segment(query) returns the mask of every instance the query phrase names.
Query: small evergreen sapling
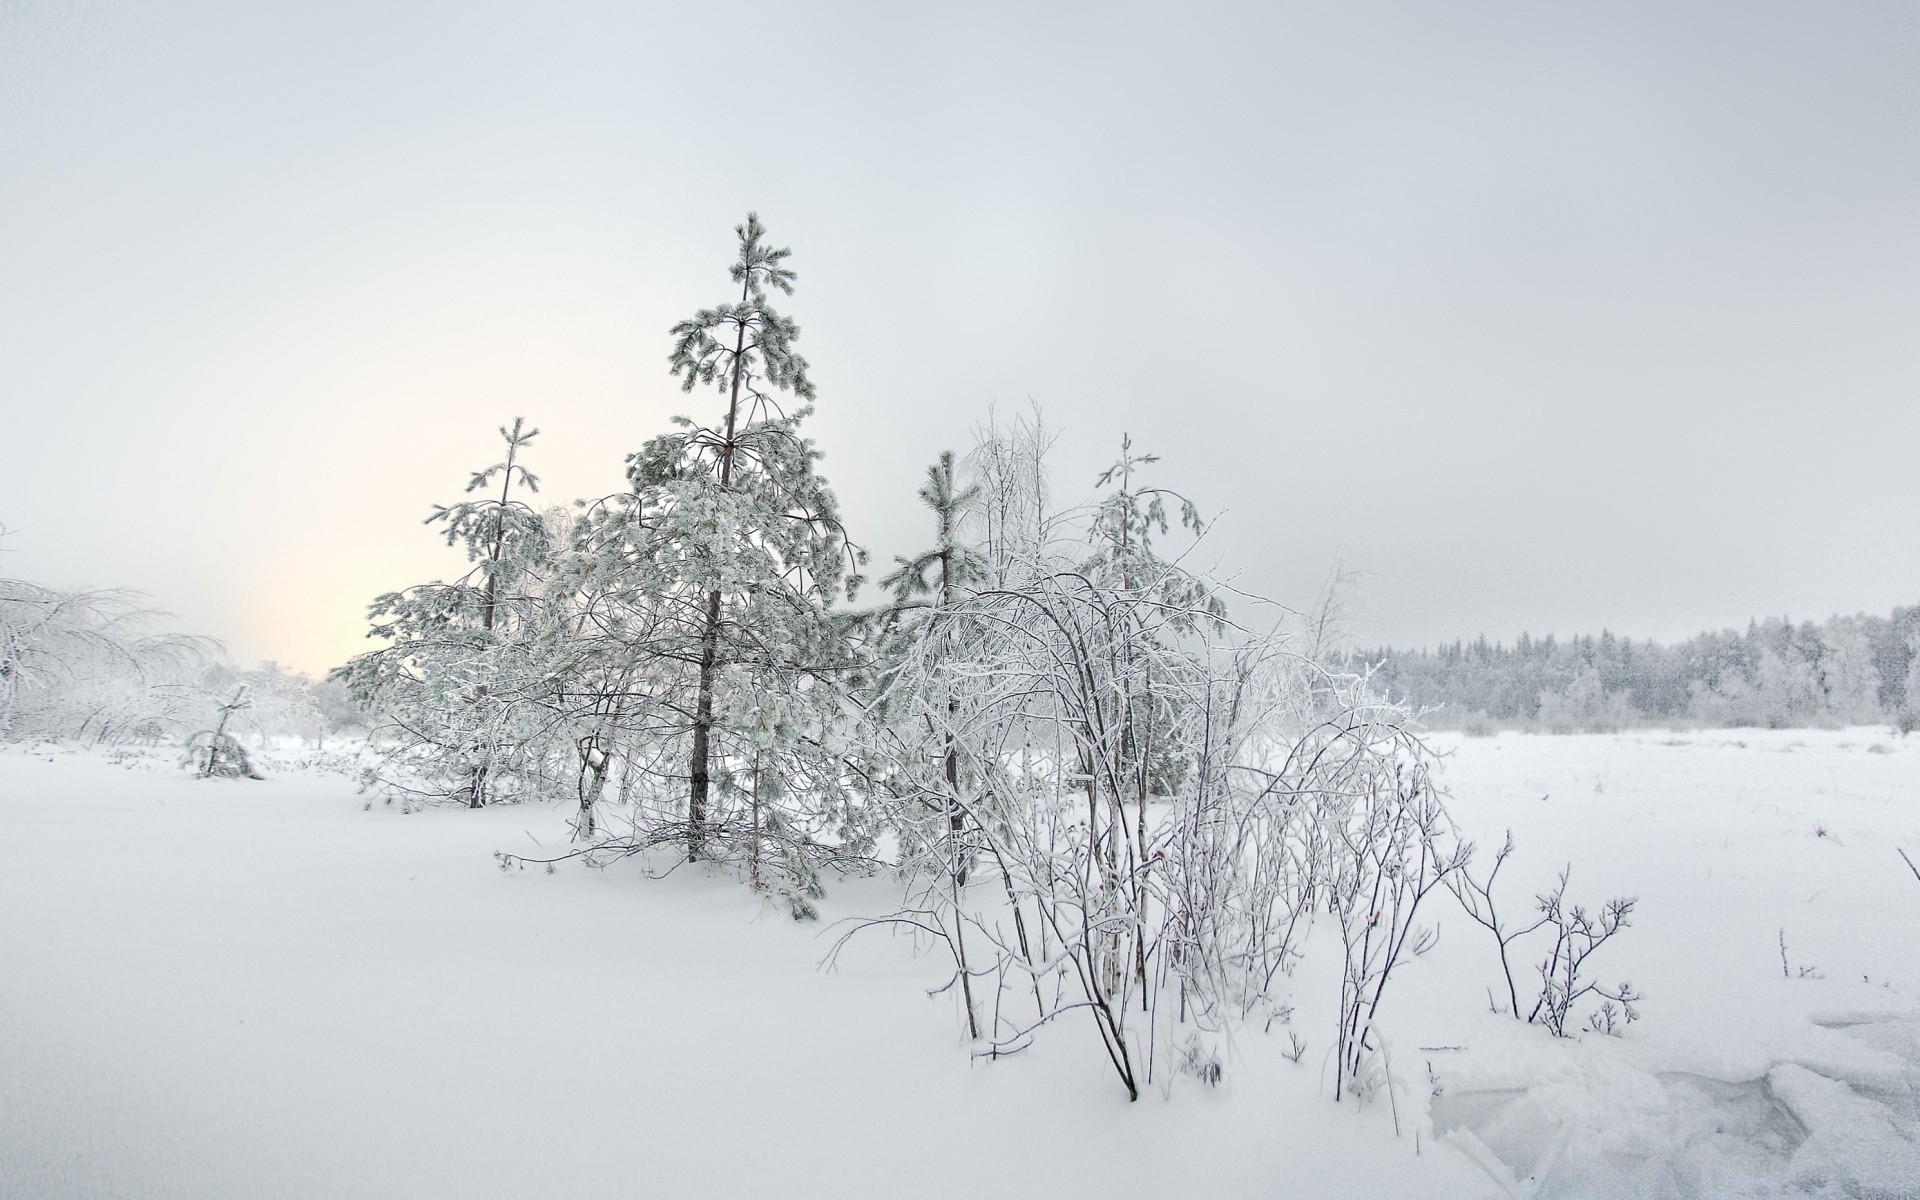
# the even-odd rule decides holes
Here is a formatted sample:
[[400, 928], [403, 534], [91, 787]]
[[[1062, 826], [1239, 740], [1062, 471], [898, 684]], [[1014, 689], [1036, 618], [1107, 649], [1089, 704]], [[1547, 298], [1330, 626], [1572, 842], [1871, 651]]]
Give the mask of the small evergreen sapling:
[[[629, 478], [643, 506], [650, 493], [667, 510], [661, 531], [674, 537], [682, 549], [670, 590], [698, 583], [699, 658], [691, 736], [686, 840], [688, 859], [698, 859], [705, 844], [715, 764], [716, 690], [722, 669], [736, 656], [752, 660], [780, 657], [773, 643], [740, 646], [787, 624], [802, 654], [833, 653], [829, 628], [820, 617], [843, 575], [847, 545], [832, 495], [811, 469], [817, 454], [797, 431], [809, 407], [785, 414], [775, 394], [784, 390], [803, 402], [815, 398], [805, 359], [792, 349], [800, 329], [767, 301], [769, 286], [791, 296], [796, 273], [784, 265], [791, 250], [769, 246], [757, 214], [736, 229], [740, 254], [729, 275], [741, 288], [739, 301], [701, 310], [675, 326], [670, 368], [687, 393], [704, 383], [728, 396], [724, 424], [712, 430], [681, 419], [683, 432], [658, 437], [631, 460]], [[777, 603], [758, 614], [776, 620], [773, 628], [757, 629], [736, 619], [765, 593], [762, 584], [801, 602], [786, 614]]]
[[553, 541], [543, 517], [513, 491], [537, 492], [538, 480], [524, 465], [521, 454], [539, 433], [519, 419], [498, 431], [506, 445], [505, 459], [471, 475], [466, 490], [470, 495], [499, 485], [499, 493], [435, 508], [426, 523], [442, 525], [447, 544], [464, 548], [472, 569], [455, 583], [432, 583], [381, 596], [371, 605], [371, 637], [391, 639], [389, 647], [357, 656], [333, 674], [365, 711], [383, 713], [391, 751], [369, 780], [405, 800], [457, 801], [475, 809], [501, 798], [551, 789], [552, 760], [571, 753], [558, 747], [549, 658], [554, 644], [547, 628], [551, 606], [542, 589], [553, 564]]
[[[897, 569], [880, 583], [893, 591], [892, 602], [881, 612], [875, 653], [883, 666], [879, 695], [882, 708], [908, 701], [908, 692], [917, 689], [910, 702], [931, 706], [924, 720], [907, 719], [903, 727], [916, 733], [923, 723], [938, 744], [927, 752], [940, 762], [945, 794], [935, 799], [935, 806], [944, 812], [948, 837], [961, 839], [964, 823], [961, 801], [961, 751], [955, 726], [959, 705], [953, 677], [937, 670], [898, 687], [902, 669], [916, 658], [904, 651], [915, 643], [927, 643], [932, 653], [919, 656], [920, 665], [954, 659], [965, 649], [954, 641], [965, 636], [965, 625], [949, 619], [955, 605], [986, 582], [986, 566], [982, 557], [958, 535], [968, 509], [980, 496], [979, 486], [960, 487], [956, 482], [954, 454], [947, 450], [930, 468], [918, 495], [936, 519], [935, 546], [911, 558], [897, 557]], [[968, 855], [957, 845], [951, 851], [956, 882], [965, 884]]]
[[218, 706], [219, 718], [214, 729], [197, 732], [189, 741], [189, 759], [196, 766], [198, 778], [263, 778], [255, 771], [245, 748], [227, 729], [232, 716], [250, 706], [249, 685], [241, 684], [228, 700]]

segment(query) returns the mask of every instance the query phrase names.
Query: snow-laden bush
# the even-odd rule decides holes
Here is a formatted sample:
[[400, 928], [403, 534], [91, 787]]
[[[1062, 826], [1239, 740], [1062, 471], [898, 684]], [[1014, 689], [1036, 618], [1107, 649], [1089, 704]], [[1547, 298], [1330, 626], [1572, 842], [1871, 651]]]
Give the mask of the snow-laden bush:
[[928, 554], [904, 562], [876, 646], [885, 665], [867, 709], [865, 774], [896, 830], [907, 894], [901, 909], [850, 928], [909, 928], [945, 950], [967, 1031], [985, 1057], [1020, 1052], [1046, 1027], [1072, 1020], [1095, 1035], [1129, 1096], [1182, 1070], [1217, 1080], [1224, 1043], [1234, 1026], [1288, 1021], [1286, 979], [1316, 912], [1333, 912], [1346, 936], [1348, 967], [1338, 1029], [1341, 1093], [1376, 1076], [1374, 1019], [1393, 969], [1423, 949], [1418, 904], [1455, 861], [1449, 829], [1404, 711], [1373, 698], [1364, 680], [1303, 652], [1320, 639], [1231, 620], [1218, 584], [1157, 552], [1176, 512], [1197, 534], [1199, 517], [1179, 495], [1138, 481], [1150, 458], [1123, 448], [1094, 505], [1074, 513], [1050, 511], [1040, 470], [1046, 439], [1035, 423], [1002, 434], [990, 429], [962, 486], [943, 459], [922, 494], [938, 519], [940, 540]]
[[245, 747], [238, 738], [229, 732], [229, 724], [234, 716], [250, 707], [249, 688], [244, 684], [235, 689], [231, 697], [218, 707], [218, 721], [214, 728], [197, 732], [188, 739], [188, 762], [199, 778], [260, 778]]
[[108, 590], [59, 590], [20, 580], [0, 579], [0, 740], [71, 739], [97, 743], [178, 738], [192, 727], [210, 696], [201, 679], [218, 654], [218, 645], [209, 639], [150, 631], [164, 614], [143, 606], [137, 593]]

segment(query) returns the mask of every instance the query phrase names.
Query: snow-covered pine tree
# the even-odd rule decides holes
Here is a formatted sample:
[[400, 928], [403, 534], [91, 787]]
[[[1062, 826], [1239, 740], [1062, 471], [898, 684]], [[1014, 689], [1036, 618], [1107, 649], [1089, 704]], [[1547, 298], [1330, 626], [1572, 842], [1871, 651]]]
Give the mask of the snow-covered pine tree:
[[508, 450], [503, 460], [473, 474], [465, 491], [485, 496], [435, 508], [426, 523], [443, 525], [447, 544], [464, 548], [473, 569], [454, 583], [437, 582], [379, 596], [370, 607], [371, 637], [391, 639], [387, 647], [357, 656], [334, 673], [366, 711], [383, 714], [390, 753], [368, 779], [392, 796], [423, 800], [458, 800], [475, 809], [501, 798], [542, 791], [548, 781], [555, 716], [550, 691], [542, 578], [551, 566], [553, 548], [545, 521], [514, 489], [537, 492], [538, 480], [519, 459], [538, 432], [519, 420], [499, 430]]
[[971, 505], [980, 497], [981, 487], [957, 484], [954, 454], [948, 451], [930, 467], [918, 495], [936, 519], [934, 546], [914, 557], [896, 557], [896, 570], [880, 582], [893, 593], [887, 605], [865, 618], [874, 669], [862, 739], [864, 772], [868, 787], [889, 812], [903, 874], [945, 891], [944, 902], [924, 907], [952, 948], [970, 1037], [982, 1036], [966, 953], [960, 898], [976, 849], [967, 827], [978, 819], [980, 797], [962, 763], [979, 752], [961, 745], [970, 733], [959, 695], [979, 662], [982, 645], [974, 622], [955, 613], [989, 578], [986, 561], [959, 533]]
[[[884, 672], [879, 694], [883, 707], [902, 702], [901, 687], [933, 690], [937, 695], [915, 697], [944, 713], [944, 727], [939, 728], [937, 756], [947, 793], [940, 801], [951, 836], [959, 837], [964, 823], [960, 803], [960, 755], [954, 723], [959, 704], [950, 679], [921, 675], [908, 678], [900, 670], [910, 662], [924, 665], [953, 657], [953, 641], [965, 637], [967, 626], [947, 620], [956, 602], [986, 583], [986, 560], [971, 546], [960, 540], [959, 530], [970, 506], [980, 497], [980, 486], [957, 486], [954, 455], [948, 450], [928, 469], [926, 482], [917, 494], [936, 519], [935, 546], [912, 558], [896, 557], [897, 569], [880, 583], [893, 592], [891, 603], [883, 610], [876, 650]], [[965, 856], [956, 848], [956, 877], [965, 882]], [[917, 733], [919, 716], [908, 717], [907, 727]], [[906, 652], [915, 645], [921, 649], [917, 655]]]
[[[598, 502], [584, 513], [576, 543], [604, 627], [629, 630], [628, 654], [650, 671], [645, 707], [655, 811], [637, 815], [636, 849], [675, 836], [691, 860], [726, 857], [740, 862], [805, 916], [821, 858], [864, 849], [864, 837], [833, 746], [853, 655], [828, 609], [840, 595], [852, 596], [862, 556], [845, 535], [834, 494], [814, 468], [820, 454], [801, 430], [815, 392], [804, 359], [792, 350], [799, 328], [768, 301], [770, 288], [791, 295], [795, 273], [785, 265], [789, 250], [769, 247], [757, 215], [748, 214], [731, 274], [739, 299], [699, 311], [674, 327], [670, 369], [686, 391], [710, 384], [726, 401], [721, 420], [710, 426], [679, 416], [675, 430], [652, 439], [628, 460], [629, 492]], [[685, 809], [669, 808], [660, 792], [677, 785]], [[671, 744], [685, 772], [669, 767]]]

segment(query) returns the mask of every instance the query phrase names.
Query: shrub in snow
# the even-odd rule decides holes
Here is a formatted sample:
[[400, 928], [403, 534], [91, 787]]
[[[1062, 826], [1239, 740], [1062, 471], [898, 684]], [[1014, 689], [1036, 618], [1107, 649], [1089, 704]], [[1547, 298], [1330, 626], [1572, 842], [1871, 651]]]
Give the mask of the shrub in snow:
[[[1616, 896], [1595, 913], [1578, 904], [1568, 905], [1566, 894], [1572, 867], [1563, 868], [1553, 890], [1537, 895], [1533, 920], [1524, 924], [1509, 923], [1500, 916], [1494, 891], [1498, 873], [1515, 848], [1511, 831], [1483, 881], [1474, 878], [1465, 860], [1447, 883], [1467, 914], [1490, 932], [1496, 943], [1509, 1014], [1526, 1022], [1543, 1024], [1557, 1037], [1582, 1027], [1576, 1009], [1587, 997], [1598, 997], [1599, 1006], [1587, 1014], [1586, 1028], [1610, 1034], [1639, 1017], [1635, 1005], [1644, 999], [1627, 981], [1610, 990], [1589, 977], [1588, 961], [1601, 946], [1627, 927], [1638, 898]], [[1552, 937], [1537, 965], [1538, 989], [1524, 1019], [1510, 946], [1541, 930]]]
[[[897, 832], [907, 900], [896, 912], [854, 924], [841, 941], [871, 927], [910, 928], [951, 957], [950, 988], [981, 1056], [1018, 1053], [1047, 1027], [1070, 1021], [1096, 1038], [1129, 1097], [1182, 1071], [1217, 1080], [1222, 1040], [1236, 1023], [1285, 1021], [1284, 981], [1315, 908], [1341, 905], [1356, 918], [1369, 885], [1392, 898], [1425, 829], [1437, 836], [1441, 824], [1400, 709], [1370, 702], [1362, 679], [1331, 672], [1302, 653], [1283, 630], [1259, 631], [1230, 620], [1212, 582], [1157, 552], [1175, 511], [1197, 528], [1191, 506], [1173, 493], [1140, 485], [1136, 472], [1153, 461], [1126, 444], [1095, 505], [1061, 514], [1047, 504], [1039, 424], [985, 433], [962, 487], [942, 460], [922, 495], [938, 518], [942, 538], [930, 556], [904, 562], [894, 606], [875, 620], [881, 662], [863, 721], [863, 776]], [[1371, 1015], [1393, 965], [1406, 960], [1416, 897], [1401, 897], [1394, 937], [1355, 948], [1367, 999], [1342, 1029], [1371, 1047]]]
[[[1430, 778], [1423, 748], [1391, 722], [1377, 729], [1340, 730], [1340, 739], [1316, 750], [1316, 757], [1326, 762], [1326, 751], [1346, 761], [1330, 780], [1315, 781], [1320, 819], [1333, 838], [1328, 859], [1328, 906], [1339, 925], [1344, 958], [1336, 1045], [1338, 1053], [1337, 1099], [1349, 1090], [1367, 1092], [1387, 1082], [1383, 1048], [1373, 1028], [1393, 970], [1432, 947], [1434, 932], [1416, 923], [1425, 896], [1461, 869], [1471, 848], [1453, 841], [1450, 824]], [[1386, 739], [1359, 755], [1346, 754], [1361, 736]]]
[[1607, 941], [1627, 926], [1636, 898], [1618, 897], [1608, 901], [1596, 914], [1579, 905], [1568, 906], [1565, 896], [1571, 867], [1562, 870], [1554, 890], [1537, 897], [1538, 907], [1554, 940], [1537, 968], [1541, 982], [1540, 993], [1528, 1020], [1543, 1023], [1557, 1036], [1566, 1036], [1576, 1005], [1588, 995], [1598, 995], [1603, 1002], [1596, 1019], [1604, 1017], [1604, 1032], [1613, 1031], [1614, 1017], [1612, 1004], [1620, 1004], [1623, 1022], [1630, 1022], [1639, 1016], [1633, 1005], [1643, 999], [1627, 981], [1610, 991], [1586, 975], [1588, 959]]

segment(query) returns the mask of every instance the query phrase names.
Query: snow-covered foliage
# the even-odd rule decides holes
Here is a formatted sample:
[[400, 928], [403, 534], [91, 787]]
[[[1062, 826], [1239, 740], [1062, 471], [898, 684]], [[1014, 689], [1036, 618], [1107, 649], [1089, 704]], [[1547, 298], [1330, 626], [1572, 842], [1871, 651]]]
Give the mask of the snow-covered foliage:
[[921, 496], [937, 522], [934, 548], [899, 564], [891, 603], [870, 619], [879, 669], [862, 736], [871, 793], [887, 807], [907, 892], [901, 909], [848, 929], [905, 928], [928, 938], [951, 958], [953, 989], [978, 1055], [997, 1057], [1026, 1049], [1045, 1026], [1072, 1021], [1096, 1036], [1129, 1097], [1184, 1070], [1217, 1081], [1223, 1045], [1237, 1026], [1288, 1021], [1288, 976], [1317, 913], [1332, 912], [1351, 935], [1348, 994], [1335, 1040], [1342, 1048], [1339, 1091], [1378, 1072], [1372, 1023], [1393, 970], [1424, 945], [1414, 921], [1419, 902], [1461, 858], [1405, 713], [1372, 695], [1365, 681], [1303, 654], [1305, 628], [1268, 606], [1266, 630], [1233, 619], [1217, 584], [1158, 551], [1174, 511], [1197, 536], [1202, 522], [1188, 499], [1138, 477], [1155, 460], [1127, 442], [1088, 506], [1061, 511], [1050, 505], [1044, 428], [1024, 421], [985, 430], [959, 479], [950, 455], [932, 467]]
[[404, 804], [568, 797], [576, 804], [576, 853], [598, 863], [677, 842], [686, 857], [736, 864], [756, 887], [784, 896], [796, 916], [811, 916], [826, 864], [866, 862], [873, 836], [870, 807], [859, 802], [845, 737], [853, 725], [846, 687], [864, 661], [830, 607], [854, 591], [861, 554], [843, 532], [836, 501], [803, 428], [815, 390], [794, 347], [799, 327], [770, 303], [770, 291], [792, 294], [795, 274], [754, 215], [738, 228], [737, 300], [700, 310], [674, 328], [669, 367], [687, 391], [710, 385], [725, 399], [721, 419], [709, 425], [684, 417], [627, 458], [627, 490], [567, 511], [538, 512], [515, 492], [538, 488], [522, 457], [536, 433], [519, 422], [501, 431], [508, 453], [468, 484], [483, 497], [434, 511], [450, 545], [463, 546], [474, 569], [458, 582], [427, 584], [382, 596], [372, 606], [373, 634], [390, 642], [336, 672], [360, 706], [376, 713], [382, 758], [368, 784]]
[[188, 761], [200, 778], [261, 778], [254, 768], [245, 747], [236, 736], [228, 732], [228, 726], [234, 715], [250, 707], [249, 688], [243, 684], [218, 709], [218, 721], [214, 728], [197, 732], [188, 740]]
[[[820, 454], [802, 430], [815, 394], [804, 359], [792, 349], [800, 330], [769, 301], [770, 289], [791, 295], [795, 278], [786, 249], [770, 247], [756, 215], [737, 228], [740, 251], [730, 271], [739, 299], [701, 310], [675, 327], [670, 369], [687, 392], [708, 384], [724, 398], [723, 418], [712, 426], [683, 417], [627, 459], [628, 491], [582, 507], [563, 574], [572, 617], [568, 691], [589, 701], [591, 742], [622, 762], [620, 794], [630, 803], [623, 828], [592, 843], [597, 860], [678, 840], [687, 858], [738, 863], [754, 885], [783, 895], [796, 916], [811, 915], [825, 863], [861, 858], [870, 847], [870, 834], [844, 768], [844, 685], [857, 661], [829, 607], [856, 587], [859, 555], [842, 528], [835, 496], [815, 467]], [[599, 831], [591, 797], [582, 792], [582, 832]]]
[[379, 765], [369, 768], [368, 784], [404, 803], [453, 799], [476, 808], [500, 799], [540, 794], [551, 773], [551, 746], [556, 730], [551, 694], [549, 606], [541, 588], [551, 565], [552, 544], [546, 520], [513, 490], [537, 491], [538, 483], [520, 457], [538, 432], [517, 421], [499, 430], [507, 449], [504, 460], [473, 474], [465, 490], [484, 497], [435, 508], [427, 523], [441, 525], [447, 544], [463, 548], [473, 569], [454, 583], [432, 583], [380, 596], [372, 605], [373, 634], [390, 644], [356, 657], [334, 674], [363, 709], [379, 714], [376, 732], [384, 751]]
[[163, 614], [141, 606], [138, 595], [123, 591], [57, 590], [17, 579], [0, 579], [0, 740], [69, 739], [99, 743], [179, 737], [193, 726], [207, 697], [200, 680], [219, 650], [209, 639], [150, 631]]
[[1216, 1083], [1235, 1029], [1291, 1022], [1291, 978], [1316, 920], [1331, 923], [1344, 948], [1333, 1095], [1376, 1094], [1393, 1072], [1378, 1025], [1391, 981], [1433, 941], [1422, 902], [1467, 863], [1412, 718], [1335, 652], [1330, 602], [1311, 618], [1239, 594], [1193, 565], [1205, 528], [1196, 504], [1157, 479], [1158, 460], [1127, 438], [1082, 503], [1056, 504], [1046, 461], [1053, 439], [1036, 415], [983, 428], [967, 456], [941, 455], [919, 493], [932, 521], [930, 547], [896, 563], [879, 608], [849, 612], [861, 564], [804, 429], [815, 393], [793, 323], [769, 298], [792, 293], [796, 275], [750, 213], [729, 273], [738, 296], [675, 325], [668, 368], [687, 391], [710, 386], [725, 404], [711, 425], [684, 416], [629, 457], [622, 493], [543, 515], [515, 493], [537, 488], [522, 458], [536, 431], [504, 426], [505, 459], [471, 477], [472, 499], [431, 515], [473, 566], [466, 578], [385, 595], [373, 604], [374, 634], [390, 641], [337, 673], [358, 703], [378, 714], [372, 788], [414, 801], [566, 800], [574, 810], [571, 850], [498, 854], [502, 867], [575, 859], [602, 867], [636, 855], [658, 872], [695, 860], [736, 872], [799, 918], [816, 916], [830, 874], [890, 867], [904, 886], [899, 906], [847, 929], [903, 928], [941, 948], [974, 1053], [994, 1058], [1027, 1050], [1050, 1027], [1075, 1026], [1095, 1038], [1130, 1099], [1185, 1072]]

